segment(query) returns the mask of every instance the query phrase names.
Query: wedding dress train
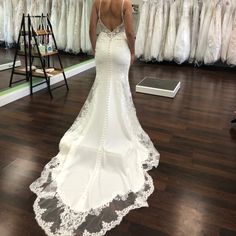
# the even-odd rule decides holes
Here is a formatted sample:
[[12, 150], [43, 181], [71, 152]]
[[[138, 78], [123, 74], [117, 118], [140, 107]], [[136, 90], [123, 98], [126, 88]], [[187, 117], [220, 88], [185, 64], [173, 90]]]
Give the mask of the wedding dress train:
[[153, 182], [147, 171], [159, 163], [159, 154], [153, 145], [149, 137], [142, 128], [137, 118], [131, 95], [128, 78], [131, 57], [125, 34], [124, 22], [111, 32], [99, 19], [102, 31], [99, 35], [96, 46], [96, 78], [89, 95], [79, 115], [69, 130], [65, 133], [60, 142], [58, 155], [51, 160], [45, 167], [40, 178], [31, 184], [30, 189], [37, 194], [37, 198], [33, 205], [37, 221], [48, 235], [55, 235], [68, 236], [73, 235], [94, 236], [101, 236], [121, 222], [122, 218], [132, 209], [148, 206], [147, 199], [154, 189]]

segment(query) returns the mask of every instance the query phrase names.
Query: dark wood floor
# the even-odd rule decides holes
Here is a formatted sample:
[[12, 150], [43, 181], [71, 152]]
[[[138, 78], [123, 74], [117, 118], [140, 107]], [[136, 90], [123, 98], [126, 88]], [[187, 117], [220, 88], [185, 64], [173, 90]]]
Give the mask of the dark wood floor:
[[[236, 236], [236, 128], [230, 124], [236, 105], [236, 73], [222, 70], [216, 71], [212, 69], [199, 69], [187, 66], [165, 65], [150, 65], [139, 63], [132, 67], [130, 74], [130, 81], [138, 116], [143, 127], [150, 136], [161, 155], [160, 166], [150, 172], [155, 184], [155, 191], [149, 199], [150, 208], [144, 208], [132, 211], [125, 217], [120, 226], [109, 232], [106, 236], [161, 236], [165, 235], [178, 236]], [[0, 236], [44, 236], [43, 232], [35, 221], [32, 206], [35, 196], [28, 188], [31, 182], [39, 176], [43, 167], [58, 151], [58, 144], [63, 134], [70, 126], [79, 112], [87, 96], [95, 75], [95, 68], [69, 80], [70, 91], [66, 94], [65, 87], [54, 91], [54, 99], [51, 101], [46, 90], [37, 93], [32, 97], [27, 97], [1, 108], [0, 119]], [[146, 75], [156, 76], [165, 79], [176, 79], [181, 81], [182, 87], [176, 98], [172, 99], [140, 94], [134, 92], [135, 85]]]

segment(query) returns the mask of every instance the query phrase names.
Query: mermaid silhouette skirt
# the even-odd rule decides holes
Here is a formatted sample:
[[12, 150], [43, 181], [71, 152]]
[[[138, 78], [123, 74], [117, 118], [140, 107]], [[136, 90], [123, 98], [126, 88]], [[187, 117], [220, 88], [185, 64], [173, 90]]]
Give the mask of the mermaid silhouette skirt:
[[59, 152], [45, 167], [40, 177], [30, 185], [30, 189], [37, 195], [34, 205], [34, 209], [38, 223], [45, 231], [47, 235], [61, 235], [65, 236], [74, 235], [93, 235], [101, 236], [121, 222], [122, 218], [132, 209], [148, 206], [147, 199], [154, 189], [152, 179], [147, 172], [153, 167], [157, 167], [159, 160], [159, 154], [148, 136], [143, 130], [138, 121], [132, 99], [128, 79], [128, 74], [130, 63], [130, 53], [124, 32], [101, 32], [98, 38], [96, 46], [96, 78], [86, 101], [74, 123], [61, 139], [59, 146]]

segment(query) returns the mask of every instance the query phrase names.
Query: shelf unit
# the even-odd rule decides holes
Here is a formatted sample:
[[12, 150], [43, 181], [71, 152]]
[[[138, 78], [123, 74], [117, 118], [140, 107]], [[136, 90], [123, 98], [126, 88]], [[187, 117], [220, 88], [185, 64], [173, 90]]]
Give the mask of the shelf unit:
[[[25, 80], [29, 82], [30, 86], [30, 94], [33, 95], [33, 88], [42, 84], [46, 82], [51, 99], [53, 96], [51, 90], [64, 86], [66, 86], [67, 91], [69, 89], [68, 85], [61, 60], [57, 46], [51, 23], [48, 16], [40, 15], [42, 16], [32, 16], [23, 14], [21, 23], [20, 30], [17, 42], [17, 46], [14, 58], [12, 71], [9, 86], [10, 88], [14, 84]], [[39, 40], [44, 41], [49, 41], [49, 36], [51, 36], [54, 47], [53, 51], [41, 53], [40, 49]], [[52, 76], [62, 74], [64, 79], [64, 84], [63, 84], [52, 89], [50, 85], [50, 80]], [[47, 72], [47, 69], [51, 67], [50, 57], [57, 56], [59, 62], [60, 68], [53, 68], [53, 71]], [[18, 55], [24, 57], [24, 66], [16, 68], [16, 59]], [[44, 22], [47, 26], [41, 25], [39, 29], [35, 29], [32, 19]], [[36, 68], [41, 71], [35, 71], [33, 64], [35, 58], [38, 58], [40, 62], [40, 68]], [[44, 81], [33, 85], [33, 77], [44, 78]], [[13, 77], [15, 74], [19, 75], [23, 75], [26, 77], [21, 80], [13, 81]], [[23, 36], [23, 48], [20, 47], [21, 39]], [[35, 43], [33, 48], [32, 40]]]

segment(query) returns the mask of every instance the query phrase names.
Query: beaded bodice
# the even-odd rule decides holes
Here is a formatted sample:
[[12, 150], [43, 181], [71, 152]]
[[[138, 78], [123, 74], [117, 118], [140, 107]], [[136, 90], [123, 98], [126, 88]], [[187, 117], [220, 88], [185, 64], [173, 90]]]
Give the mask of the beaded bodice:
[[106, 27], [104, 23], [100, 20], [102, 19], [99, 19], [99, 23], [101, 28], [101, 32], [105, 33], [106, 34], [108, 35], [106, 36], [113, 37], [117, 35], [117, 34], [125, 32], [125, 26], [123, 21], [120, 25], [119, 25], [113, 30], [112, 31]]

